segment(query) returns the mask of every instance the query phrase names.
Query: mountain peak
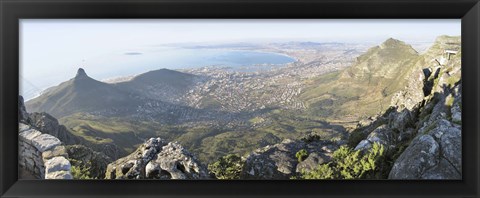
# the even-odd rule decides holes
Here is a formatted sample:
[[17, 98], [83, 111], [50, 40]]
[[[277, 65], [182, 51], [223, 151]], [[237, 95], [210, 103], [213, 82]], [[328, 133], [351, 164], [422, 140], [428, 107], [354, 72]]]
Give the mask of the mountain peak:
[[392, 47], [394, 47], [400, 45], [406, 45], [405, 43], [399, 40], [393, 38], [389, 38], [380, 45], [381, 48]]
[[88, 77], [88, 76], [83, 68], [79, 68], [75, 77], [76, 79], [81, 78]]

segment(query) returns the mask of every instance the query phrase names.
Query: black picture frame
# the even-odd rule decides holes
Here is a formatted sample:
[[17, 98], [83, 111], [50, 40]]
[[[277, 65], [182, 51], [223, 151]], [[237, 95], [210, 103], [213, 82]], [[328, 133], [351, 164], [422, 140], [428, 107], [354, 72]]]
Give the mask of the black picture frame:
[[[0, 76], [0, 197], [7, 197], [473, 197], [479, 197], [480, 150], [479, 127], [479, 92], [480, 4], [477, 0], [299, 0], [244, 0], [240, 1], [228, 0], [136, 0], [0, 0], [1, 34]], [[463, 153], [463, 179], [458, 181], [382, 180], [337, 180], [307, 181], [303, 180], [275, 181], [238, 180], [226, 181], [215, 180], [207, 181], [190, 181], [173, 180], [169, 181], [123, 180], [18, 180], [18, 158], [17, 153], [18, 132], [19, 20], [28, 18], [143, 18], [248, 18], [253, 19], [280, 18], [284, 19], [313, 18], [384, 18], [391, 19], [406, 18], [410, 19], [455, 18], [462, 19], [462, 55], [463, 107], [462, 111]]]

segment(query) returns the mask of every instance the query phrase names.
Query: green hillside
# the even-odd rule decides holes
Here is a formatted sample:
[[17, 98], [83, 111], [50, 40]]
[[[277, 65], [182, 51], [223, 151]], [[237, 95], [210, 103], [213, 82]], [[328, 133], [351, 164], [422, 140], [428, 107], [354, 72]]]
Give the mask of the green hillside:
[[307, 89], [299, 96], [306, 104], [309, 115], [324, 118], [330, 121], [341, 121], [358, 120], [364, 117], [369, 117], [385, 110], [389, 105], [392, 95], [403, 88], [408, 81], [407, 76], [418, 67], [417, 62], [421, 59], [418, 53], [409, 45], [401, 41], [393, 39], [389, 39], [380, 45], [371, 48], [364, 54], [358, 57], [355, 63], [350, 67], [342, 71], [332, 73], [320, 76], [308, 82]]

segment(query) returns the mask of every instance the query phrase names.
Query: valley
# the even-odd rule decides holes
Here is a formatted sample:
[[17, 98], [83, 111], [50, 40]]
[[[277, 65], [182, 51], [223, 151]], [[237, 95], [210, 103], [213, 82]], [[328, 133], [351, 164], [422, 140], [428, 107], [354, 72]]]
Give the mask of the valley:
[[[157, 135], [169, 141], [178, 141], [199, 156], [201, 160], [212, 161], [224, 155], [234, 153], [243, 155], [260, 146], [277, 143], [286, 138], [299, 138], [308, 133], [322, 129], [326, 136], [330, 138], [345, 139], [345, 130], [343, 126], [329, 124], [324, 120], [329, 116], [321, 115], [310, 115], [304, 102], [300, 97], [306, 90], [320, 80], [326, 80], [319, 76], [326, 74], [334, 75], [351, 64], [356, 56], [366, 47], [361, 45], [306, 43], [288, 43], [269, 46], [255, 46], [257, 50], [294, 55], [298, 61], [279, 66], [270, 66], [274, 69], [245, 72], [232, 70], [227, 67], [217, 66], [177, 70], [159, 69], [140, 74], [125, 80], [115, 80], [105, 83], [90, 78], [83, 69], [79, 69], [75, 78], [45, 92], [42, 96], [26, 102], [27, 110], [31, 112], [48, 112], [54, 116], [74, 134], [93, 144], [101, 145], [107, 143], [114, 143], [129, 153], [146, 139]], [[267, 65], [252, 65], [246, 67], [270, 67]]]

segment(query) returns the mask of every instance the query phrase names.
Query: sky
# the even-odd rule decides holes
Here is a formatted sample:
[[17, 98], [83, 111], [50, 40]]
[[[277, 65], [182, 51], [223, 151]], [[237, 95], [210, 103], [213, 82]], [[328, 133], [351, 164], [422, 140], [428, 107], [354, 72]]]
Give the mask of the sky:
[[210, 20], [202, 19], [129, 19], [111, 19], [107, 20], [93, 19], [21, 19], [20, 24], [20, 80], [21, 92], [31, 91], [32, 87], [38, 90], [53, 86], [74, 76], [79, 66], [87, 67], [87, 73], [93, 77], [100, 76], [100, 72], [113, 69], [102, 67], [101, 62], [113, 61], [111, 54], [143, 51], [166, 44], [179, 43], [217, 43], [240, 42], [274, 42], [303, 41], [360, 43], [364, 42], [379, 43], [391, 37], [410, 43], [424, 43], [433, 42], [438, 35], [461, 35], [461, 23], [459, 19], [399, 20], [353, 20], [317, 19], [287, 20], [281, 19], [263, 20], [253, 19], [249, 20], [215, 19]]

